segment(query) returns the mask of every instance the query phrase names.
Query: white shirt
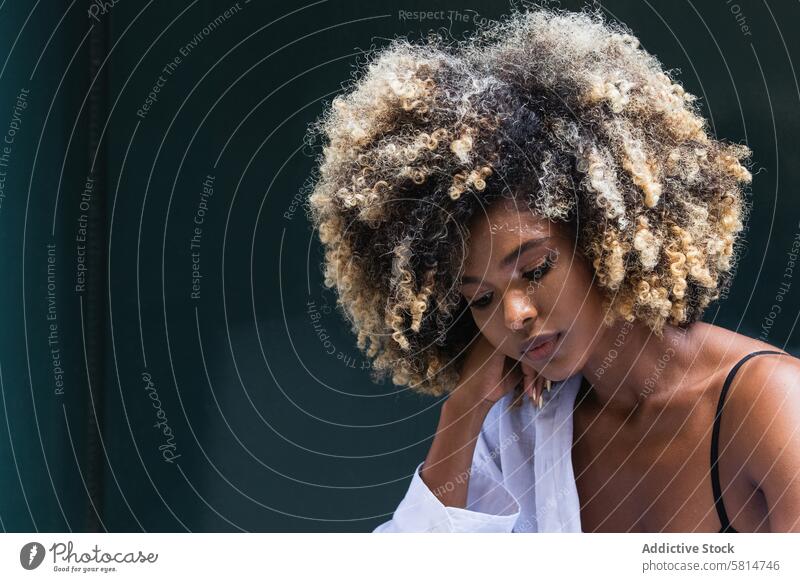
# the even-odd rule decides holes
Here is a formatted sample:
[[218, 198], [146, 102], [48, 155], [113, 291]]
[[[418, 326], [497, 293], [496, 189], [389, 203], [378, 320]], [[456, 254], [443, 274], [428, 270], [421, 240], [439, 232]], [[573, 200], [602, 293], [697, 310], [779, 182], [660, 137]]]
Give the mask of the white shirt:
[[476, 443], [468, 484], [466, 508], [449, 507], [442, 504], [420, 477], [421, 461], [416, 468], [408, 490], [390, 520], [379, 525], [373, 532], [580, 532], [580, 508], [571, 457], [573, 429], [572, 411], [582, 378], [579, 373], [563, 381], [553, 383], [551, 391], [543, 393], [544, 406], [540, 411], [526, 396], [521, 406], [508, 408], [514, 393], [510, 392], [492, 406], [485, 418]]

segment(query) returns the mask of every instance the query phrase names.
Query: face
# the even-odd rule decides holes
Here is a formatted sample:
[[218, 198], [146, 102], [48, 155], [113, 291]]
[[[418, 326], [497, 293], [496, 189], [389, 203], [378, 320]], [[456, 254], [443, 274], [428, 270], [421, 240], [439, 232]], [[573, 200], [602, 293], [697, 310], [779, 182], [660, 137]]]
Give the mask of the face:
[[[461, 281], [461, 293], [469, 304], [472, 317], [486, 339], [501, 352], [532, 367], [546, 378], [556, 381], [565, 379], [578, 372], [589, 358], [593, 344], [602, 333], [602, 294], [593, 282], [593, 268], [586, 258], [575, 250], [573, 233], [569, 225], [550, 221], [532, 213], [522, 202], [501, 199], [488, 208], [487, 213], [477, 216], [469, 226], [470, 235], [468, 252]], [[551, 339], [537, 347], [537, 340]]]

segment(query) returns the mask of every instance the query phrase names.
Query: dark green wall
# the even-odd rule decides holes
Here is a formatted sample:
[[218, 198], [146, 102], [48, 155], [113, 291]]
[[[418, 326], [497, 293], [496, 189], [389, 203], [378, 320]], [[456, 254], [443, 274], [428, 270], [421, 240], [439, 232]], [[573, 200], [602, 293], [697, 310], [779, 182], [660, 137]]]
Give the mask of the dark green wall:
[[[235, 2], [117, 2], [106, 14], [86, 15], [93, 3], [44, 1], [36, 6], [9, 0], [0, 7], [1, 55], [0, 133], [6, 133], [20, 88], [31, 89], [7, 172], [0, 222], [2, 285], [0, 289], [2, 392], [0, 422], [0, 516], [4, 530], [217, 531], [367, 531], [388, 518], [406, 489], [412, 469], [424, 458], [437, 423], [439, 402], [386, 385], [373, 385], [347, 326], [332, 307], [336, 299], [321, 286], [319, 247], [298, 202], [315, 161], [303, 147], [304, 131], [350, 75], [360, 53], [400, 33], [416, 37], [430, 27], [447, 27], [457, 37], [477, 18], [497, 18], [508, 8], [497, 2], [239, 2], [240, 10], [205, 36], [202, 30]], [[792, 240], [800, 233], [796, 110], [800, 94], [791, 61], [800, 51], [792, 26], [800, 17], [797, 3], [662, 2], [605, 2], [606, 13], [627, 23], [667, 68], [679, 68], [686, 88], [699, 97], [717, 135], [749, 144], [755, 153], [754, 205], [742, 259], [729, 298], [709, 311], [705, 319], [798, 353], [799, 283], [790, 288], [774, 321], [769, 314], [782, 281]], [[47, 315], [47, 243], [56, 243], [55, 294], [65, 394], [55, 394]], [[81, 194], [90, 171], [96, 179], [88, 212], [92, 225], [87, 290], [75, 292]], [[421, 23], [401, 18], [401, 10], [459, 11], [460, 17]], [[197, 248], [190, 248], [200, 202], [206, 205]], [[199, 298], [192, 298], [193, 265], [199, 265]], [[154, 85], [160, 90], [147, 112], [142, 109]], [[92, 410], [98, 410], [100, 431], [95, 431]]]

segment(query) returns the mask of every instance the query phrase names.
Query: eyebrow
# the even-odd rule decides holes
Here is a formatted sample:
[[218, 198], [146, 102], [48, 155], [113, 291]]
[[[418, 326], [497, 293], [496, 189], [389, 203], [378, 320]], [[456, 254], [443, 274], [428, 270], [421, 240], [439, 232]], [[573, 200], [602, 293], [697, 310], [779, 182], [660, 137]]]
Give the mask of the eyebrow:
[[[504, 268], [515, 262], [518, 257], [528, 250], [541, 244], [550, 239], [549, 235], [544, 237], [530, 239], [520, 244], [519, 246], [500, 261], [500, 266]], [[464, 276], [461, 280], [462, 285], [470, 283], [478, 283], [483, 279], [473, 276]]]

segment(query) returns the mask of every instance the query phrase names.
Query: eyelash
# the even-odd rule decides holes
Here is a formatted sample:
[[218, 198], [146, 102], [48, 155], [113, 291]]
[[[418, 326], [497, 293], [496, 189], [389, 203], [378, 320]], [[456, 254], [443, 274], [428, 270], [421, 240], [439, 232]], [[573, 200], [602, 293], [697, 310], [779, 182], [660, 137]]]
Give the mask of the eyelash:
[[[548, 255], [542, 263], [534, 268], [523, 273], [522, 276], [530, 281], [536, 281], [547, 275], [552, 267], [555, 261], [552, 255]], [[487, 294], [469, 304], [468, 307], [481, 309], [488, 306], [490, 302], [484, 303], [479, 303], [486, 298], [491, 298], [491, 294]]]

